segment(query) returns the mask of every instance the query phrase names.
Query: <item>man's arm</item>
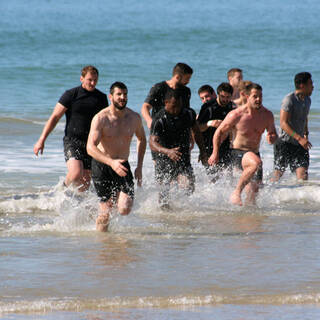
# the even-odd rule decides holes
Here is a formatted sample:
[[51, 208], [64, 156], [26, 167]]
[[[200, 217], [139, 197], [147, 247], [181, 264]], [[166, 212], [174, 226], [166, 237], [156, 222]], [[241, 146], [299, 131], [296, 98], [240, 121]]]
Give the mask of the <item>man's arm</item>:
[[57, 103], [50, 117], [44, 127], [42, 133], [40, 137], [34, 146], [34, 152], [38, 157], [39, 150], [41, 154], [43, 154], [44, 146], [44, 144], [47, 138], [61, 118], [65, 113], [68, 110], [62, 104], [58, 103]]
[[275, 143], [278, 137], [274, 121], [274, 117], [272, 113], [272, 112], [269, 111], [269, 117], [270, 119], [268, 125], [266, 129], [267, 130], [267, 134], [266, 138], [268, 143], [271, 144]]
[[158, 152], [164, 154], [170, 158], [171, 160], [176, 161], [180, 160], [182, 154], [179, 150], [179, 147], [174, 148], [170, 149], [163, 147], [159, 142], [159, 136], [154, 135], [150, 135], [149, 143], [151, 151]]
[[147, 126], [150, 130], [152, 122], [152, 118], [150, 114], [150, 110], [152, 109], [152, 105], [148, 103], [144, 102], [146, 103], [143, 103], [141, 110], [142, 117], [144, 118], [147, 124]]
[[113, 159], [105, 154], [97, 147], [100, 142], [102, 137], [103, 127], [103, 121], [99, 113], [93, 117], [87, 143], [87, 152], [91, 157], [100, 162], [109, 165], [119, 176], [123, 177], [127, 175], [128, 169], [121, 164], [126, 160], [122, 159]]
[[138, 154], [137, 163], [137, 167], [135, 170], [135, 179], [137, 179], [137, 183], [140, 187], [142, 183], [142, 171], [143, 161], [146, 149], [146, 138], [145, 133], [140, 116], [139, 115], [138, 125], [135, 133], [137, 137], [137, 156]]
[[300, 145], [305, 149], [307, 150], [311, 148], [312, 145], [311, 144], [306, 137], [302, 137], [298, 134], [290, 127], [289, 123], [290, 117], [290, 113], [282, 109], [281, 108], [280, 115], [280, 125], [283, 130], [290, 136], [297, 140]]
[[211, 165], [217, 164], [219, 161], [219, 148], [222, 143], [227, 137], [229, 133], [235, 126], [239, 120], [240, 119], [240, 115], [238, 114], [237, 109], [235, 110], [228, 113], [228, 114], [217, 129], [213, 137], [213, 151], [208, 161], [208, 164]]
[[195, 141], [199, 147], [200, 153], [199, 157], [203, 165], [206, 165], [208, 160], [208, 156], [206, 153], [203, 138], [198, 125], [196, 121], [192, 128], [192, 130]]

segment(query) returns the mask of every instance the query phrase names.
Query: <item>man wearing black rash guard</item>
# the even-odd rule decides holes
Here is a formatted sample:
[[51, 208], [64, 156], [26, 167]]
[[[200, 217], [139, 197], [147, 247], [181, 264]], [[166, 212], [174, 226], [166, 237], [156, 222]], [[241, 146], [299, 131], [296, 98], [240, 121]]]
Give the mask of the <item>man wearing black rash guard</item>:
[[162, 208], [168, 208], [169, 192], [171, 182], [182, 178], [188, 194], [194, 192], [194, 182], [195, 178], [191, 164], [189, 144], [190, 140], [190, 130], [192, 130], [197, 144], [200, 150], [200, 158], [204, 165], [207, 160], [201, 133], [196, 122], [196, 114], [194, 110], [189, 108], [182, 108], [182, 101], [181, 96], [178, 91], [172, 90], [167, 92], [165, 99], [165, 108], [160, 111], [152, 122], [150, 141], [150, 148], [155, 154], [155, 177], [160, 187], [159, 198], [159, 203]]
[[94, 115], [104, 108], [108, 106], [107, 96], [96, 88], [98, 77], [98, 70], [93, 66], [87, 66], [82, 69], [80, 80], [82, 85], [66, 91], [61, 97], [56, 105], [54, 110], [47, 122], [38, 141], [34, 147], [34, 152], [37, 156], [39, 152], [43, 154], [44, 144], [47, 138], [63, 115], [66, 114], [66, 121], [64, 141], [64, 152], [68, 171], [64, 182], [67, 187], [72, 184], [78, 187], [79, 191], [83, 191], [87, 190], [90, 184], [91, 174], [91, 157], [87, 154], [86, 147], [91, 122]]

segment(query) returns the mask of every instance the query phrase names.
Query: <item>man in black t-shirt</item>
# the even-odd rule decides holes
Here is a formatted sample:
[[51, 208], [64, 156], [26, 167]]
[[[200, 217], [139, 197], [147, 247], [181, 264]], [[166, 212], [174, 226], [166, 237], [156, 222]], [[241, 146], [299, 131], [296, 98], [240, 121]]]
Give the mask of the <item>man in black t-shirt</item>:
[[91, 157], [87, 154], [86, 147], [88, 136], [90, 129], [91, 121], [95, 114], [108, 106], [107, 96], [96, 88], [98, 77], [98, 70], [93, 66], [87, 66], [82, 69], [80, 80], [82, 85], [66, 91], [61, 97], [56, 105], [54, 110], [47, 122], [38, 141], [34, 147], [34, 152], [37, 156], [39, 152], [42, 154], [44, 149], [44, 144], [47, 138], [63, 115], [66, 114], [66, 121], [64, 141], [64, 152], [68, 171], [64, 182], [67, 187], [72, 184], [78, 187], [79, 191], [86, 191], [90, 184], [91, 174]]
[[194, 110], [189, 108], [182, 108], [182, 99], [180, 93], [172, 90], [167, 93], [165, 97], [165, 108], [158, 112], [152, 123], [150, 139], [150, 147], [155, 155], [155, 177], [160, 187], [159, 198], [159, 203], [162, 208], [167, 208], [168, 206], [170, 183], [173, 181], [178, 181], [179, 178], [184, 177], [186, 190], [188, 194], [194, 192], [194, 183], [195, 179], [191, 163], [189, 146], [191, 129], [200, 150], [200, 159], [204, 165], [207, 161], [207, 156], [205, 152], [202, 137], [196, 121], [196, 114]]
[[[205, 146], [207, 154], [212, 154], [213, 148], [213, 137], [216, 130], [220, 124], [226, 116], [233, 108], [231, 100], [233, 90], [232, 86], [228, 83], [224, 82], [219, 85], [217, 89], [218, 94], [217, 99], [210, 100], [210, 101], [202, 105], [197, 121], [203, 136]], [[219, 164], [213, 167], [207, 167], [207, 172], [212, 178], [212, 182], [215, 182], [218, 178], [218, 173], [222, 170], [227, 168], [230, 164], [230, 140], [229, 135], [222, 143], [219, 149]]]
[[[190, 108], [190, 101], [191, 93], [190, 89], [186, 86], [189, 82], [191, 78], [193, 71], [191, 67], [184, 63], [177, 63], [173, 69], [172, 76], [171, 80], [164, 81], [156, 84], [151, 88], [149, 93], [141, 109], [141, 113], [146, 122], [149, 130], [151, 127], [152, 120], [159, 111], [164, 108], [165, 102], [164, 104], [165, 97], [167, 92], [171, 90], [179, 90], [181, 95], [182, 103], [182, 107]], [[150, 114], [150, 110], [152, 110], [151, 116]]]

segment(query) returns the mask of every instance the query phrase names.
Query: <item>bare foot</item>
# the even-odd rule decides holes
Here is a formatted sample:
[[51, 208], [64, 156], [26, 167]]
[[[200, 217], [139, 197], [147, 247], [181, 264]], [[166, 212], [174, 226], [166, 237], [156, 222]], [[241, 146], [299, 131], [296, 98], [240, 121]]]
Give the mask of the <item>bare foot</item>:
[[97, 231], [104, 232], [106, 232], [108, 228], [109, 222], [109, 214], [102, 214], [98, 216], [96, 220], [96, 227]]
[[230, 199], [230, 201], [232, 204], [242, 206], [241, 195], [241, 194], [236, 191], [235, 191], [231, 194]]

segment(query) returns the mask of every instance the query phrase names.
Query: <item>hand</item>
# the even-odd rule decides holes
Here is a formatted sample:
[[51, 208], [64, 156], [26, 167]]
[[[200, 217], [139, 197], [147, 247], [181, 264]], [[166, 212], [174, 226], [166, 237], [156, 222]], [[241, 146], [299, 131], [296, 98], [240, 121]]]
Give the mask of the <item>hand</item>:
[[152, 117], [151, 119], [146, 121], [147, 122], [147, 126], [149, 130], [150, 130], [152, 123]]
[[208, 164], [211, 166], [212, 166], [218, 163], [219, 161], [219, 155], [214, 153], [212, 153], [208, 160]]
[[273, 132], [274, 133], [269, 133], [268, 131], [266, 138], [267, 142], [270, 144], [276, 143], [275, 142], [277, 139], [277, 134]]
[[44, 143], [38, 140], [36, 144], [35, 143], [34, 148], [33, 150], [35, 155], [38, 156], [39, 150], [41, 155], [43, 154], [44, 147]]
[[218, 128], [222, 122], [222, 120], [214, 120], [213, 124], [213, 128], [214, 127]]
[[312, 145], [308, 140], [308, 139], [300, 137], [298, 140], [298, 142], [304, 149], [309, 150], [312, 146]]
[[119, 159], [114, 159], [112, 162], [111, 167], [119, 176], [124, 177], [127, 175], [128, 170], [122, 163], [126, 161], [127, 160]]
[[141, 167], [137, 167], [135, 170], [134, 174], [135, 178], [137, 181], [137, 186], [140, 187], [142, 186], [142, 169]]
[[182, 155], [182, 154], [183, 153], [179, 152], [179, 147], [175, 147], [177, 148], [168, 149], [167, 155], [171, 160], [175, 161], [175, 162], [180, 160]]

